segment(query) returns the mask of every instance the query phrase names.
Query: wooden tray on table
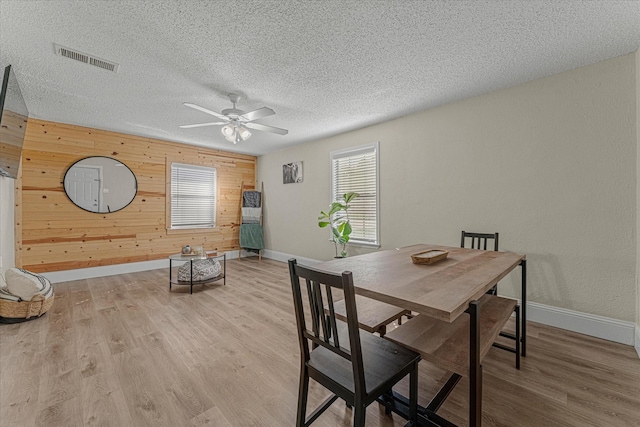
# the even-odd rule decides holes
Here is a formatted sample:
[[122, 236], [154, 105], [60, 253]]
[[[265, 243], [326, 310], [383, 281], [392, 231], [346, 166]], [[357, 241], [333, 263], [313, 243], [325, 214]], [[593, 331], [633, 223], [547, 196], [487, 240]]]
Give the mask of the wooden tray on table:
[[431, 264], [439, 261], [446, 258], [448, 255], [448, 251], [439, 249], [432, 249], [425, 251], [411, 254], [412, 262], [419, 265], [426, 264]]

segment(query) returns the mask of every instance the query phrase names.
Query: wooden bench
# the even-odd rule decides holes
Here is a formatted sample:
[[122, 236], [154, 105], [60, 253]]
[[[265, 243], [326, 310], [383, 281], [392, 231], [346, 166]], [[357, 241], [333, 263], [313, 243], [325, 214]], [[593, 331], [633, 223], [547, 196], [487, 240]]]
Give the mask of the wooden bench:
[[[355, 297], [359, 327], [364, 330], [373, 333], [378, 332], [382, 338], [386, 333], [386, 326], [396, 320], [401, 324], [401, 317], [411, 315], [410, 311], [396, 306], [362, 296], [356, 295]], [[338, 319], [346, 322], [346, 309], [344, 299], [334, 303], [335, 317]]]
[[[468, 314], [462, 314], [454, 321], [450, 323], [423, 315], [418, 316], [388, 333], [385, 338], [421, 354], [422, 358], [443, 369], [465, 376], [469, 376], [469, 360], [470, 354], [469, 329], [470, 319]], [[480, 319], [480, 362], [483, 360], [505, 324], [513, 312], [517, 304], [516, 300], [486, 294], [479, 299]], [[517, 351], [516, 358], [520, 357], [521, 352]]]

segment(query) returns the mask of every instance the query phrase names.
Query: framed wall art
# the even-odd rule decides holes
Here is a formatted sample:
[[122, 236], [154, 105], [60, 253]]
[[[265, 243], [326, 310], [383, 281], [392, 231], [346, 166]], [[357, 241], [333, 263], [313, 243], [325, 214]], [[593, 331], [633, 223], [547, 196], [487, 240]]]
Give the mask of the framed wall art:
[[297, 161], [283, 165], [283, 184], [298, 183], [303, 182], [303, 161]]

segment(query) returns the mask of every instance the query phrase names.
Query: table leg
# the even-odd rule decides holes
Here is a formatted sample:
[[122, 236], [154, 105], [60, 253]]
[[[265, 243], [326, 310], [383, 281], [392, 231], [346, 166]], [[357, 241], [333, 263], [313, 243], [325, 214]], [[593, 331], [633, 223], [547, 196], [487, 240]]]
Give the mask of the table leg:
[[526, 322], [527, 318], [526, 314], [527, 306], [527, 301], [526, 270], [526, 260], [522, 260], [520, 264], [522, 271], [522, 283], [521, 298], [522, 300], [521, 315], [521, 353], [522, 357], [526, 356]]
[[482, 415], [482, 367], [480, 363], [480, 309], [478, 301], [471, 301], [469, 305], [470, 325], [470, 341], [469, 345], [470, 351], [469, 359], [470, 367], [469, 375], [470, 379], [469, 392], [469, 426], [474, 427], [481, 425]]
[[190, 294], [192, 294], [193, 288], [193, 260], [190, 260]]
[[170, 261], [169, 276], [170, 292], [172, 288], [172, 261], [170, 257], [169, 261]]
[[223, 286], [227, 285], [226, 284], [226, 253], [224, 253], [223, 256]]

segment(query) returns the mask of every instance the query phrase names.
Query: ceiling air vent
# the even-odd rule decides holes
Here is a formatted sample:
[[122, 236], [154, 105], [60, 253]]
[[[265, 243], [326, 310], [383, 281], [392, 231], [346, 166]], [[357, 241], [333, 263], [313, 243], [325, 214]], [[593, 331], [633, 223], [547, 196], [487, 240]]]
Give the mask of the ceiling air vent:
[[54, 45], [56, 54], [78, 61], [101, 68], [107, 70], [114, 72], [117, 72], [120, 65], [114, 62], [99, 58], [95, 56], [55, 44]]

